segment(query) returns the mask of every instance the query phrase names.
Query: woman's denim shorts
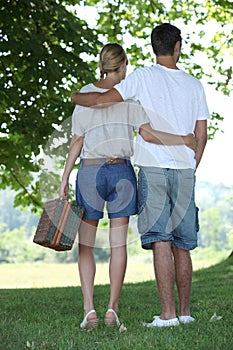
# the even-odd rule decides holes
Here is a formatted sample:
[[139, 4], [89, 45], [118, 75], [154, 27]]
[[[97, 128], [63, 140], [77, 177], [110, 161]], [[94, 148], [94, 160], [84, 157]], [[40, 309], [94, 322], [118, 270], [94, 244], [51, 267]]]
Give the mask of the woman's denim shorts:
[[195, 180], [195, 174], [193, 169], [168, 169], [152, 167], [142, 167], [139, 172], [139, 180], [138, 184], [139, 190], [138, 196], [139, 200], [139, 208], [138, 229], [141, 236], [142, 247], [145, 249], [151, 249], [154, 242], [161, 241], [172, 241], [172, 246], [187, 250], [191, 250], [197, 247], [197, 233], [199, 229], [198, 218], [198, 209], [195, 204], [194, 196]]
[[130, 161], [127, 159], [125, 164], [110, 164], [104, 163], [100, 165], [83, 165], [81, 161], [76, 180], [76, 202], [85, 207], [84, 219], [99, 219], [103, 218], [103, 214], [105, 203], [108, 214], [108, 218], [116, 218], [133, 215], [137, 213], [137, 189], [135, 173]]

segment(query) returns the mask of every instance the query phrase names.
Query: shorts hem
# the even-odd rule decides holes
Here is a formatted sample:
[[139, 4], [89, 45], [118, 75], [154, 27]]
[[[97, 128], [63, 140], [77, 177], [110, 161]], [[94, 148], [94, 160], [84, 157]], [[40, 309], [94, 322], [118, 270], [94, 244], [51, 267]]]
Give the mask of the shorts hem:
[[198, 246], [197, 243], [188, 244], [177, 242], [171, 239], [154, 239], [143, 241], [143, 238], [141, 238], [141, 247], [146, 250], [152, 250], [152, 244], [158, 242], [166, 242], [171, 241], [172, 243], [172, 247], [176, 247], [180, 249], [182, 249], [188, 251], [194, 250]]
[[88, 216], [90, 217], [83, 217], [82, 221], [83, 220], [99, 220], [103, 218], [103, 215], [96, 217], [95, 215], [95, 218], [93, 214], [93, 217]]
[[197, 248], [197, 243], [190, 244], [178, 243], [173, 241], [172, 244], [173, 248], [174, 247], [188, 251], [195, 250], [193, 249]]
[[156, 239], [146, 240], [144, 243], [142, 238], [141, 237], [141, 247], [146, 250], [152, 250], [152, 244], [158, 242], [168, 242], [173, 240], [170, 239], [166, 239], [168, 240], [162, 239]]
[[137, 211], [133, 211], [135, 212], [128, 212], [130, 213], [125, 212], [127, 213], [121, 212], [123, 213], [108, 214], [108, 218], [111, 219], [123, 217], [134, 216], [132, 215], [137, 215]]

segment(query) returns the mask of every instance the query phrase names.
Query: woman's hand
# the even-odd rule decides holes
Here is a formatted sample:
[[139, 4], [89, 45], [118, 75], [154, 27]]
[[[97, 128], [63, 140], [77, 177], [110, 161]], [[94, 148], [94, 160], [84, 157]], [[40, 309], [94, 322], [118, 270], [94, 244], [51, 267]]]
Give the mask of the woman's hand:
[[76, 90], [71, 96], [71, 103], [74, 104], [75, 104], [75, 98], [80, 92], [80, 90]]
[[69, 183], [66, 181], [62, 181], [59, 189], [58, 194], [60, 199], [64, 199], [68, 200], [69, 194]]
[[196, 150], [197, 140], [195, 136], [196, 135], [189, 133], [191, 134], [185, 135], [187, 136], [182, 136], [183, 139], [186, 146], [190, 148], [195, 151]]

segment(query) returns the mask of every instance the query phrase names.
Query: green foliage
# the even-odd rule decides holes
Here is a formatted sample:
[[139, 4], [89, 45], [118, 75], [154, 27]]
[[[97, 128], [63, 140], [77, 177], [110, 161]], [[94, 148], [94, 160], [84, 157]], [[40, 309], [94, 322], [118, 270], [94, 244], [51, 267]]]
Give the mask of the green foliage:
[[[94, 79], [94, 73], [91, 63], [87, 64], [82, 58], [82, 54], [91, 55], [96, 55], [98, 41], [94, 30], [90, 30], [86, 22], [78, 19], [75, 15], [67, 10], [63, 1], [31, 0], [8, 0], [1, 3], [0, 8], [1, 12], [0, 35], [1, 66], [0, 71], [0, 97], [1, 101], [0, 110], [1, 121], [0, 125], [1, 139], [0, 171], [1, 175], [0, 187], [5, 189], [7, 185], [18, 192], [15, 204], [27, 206], [31, 203], [34, 208], [41, 207], [41, 197], [38, 188], [38, 182], [33, 174], [38, 174], [39, 168], [37, 158], [46, 143], [56, 124], [60, 124], [63, 119], [69, 117], [73, 109], [68, 98], [76, 85], [80, 86]], [[66, 4], [73, 3], [67, 0]]]
[[[181, 325], [177, 327], [168, 327], [164, 329], [154, 329], [142, 327], [142, 321], [150, 322], [155, 314], [160, 314], [159, 296], [154, 281], [134, 284], [124, 284], [119, 307], [119, 318], [128, 330], [121, 333], [117, 327], [105, 327], [103, 322], [109, 299], [109, 286], [96, 286], [94, 294], [95, 298], [95, 305], [100, 321], [100, 326], [92, 331], [81, 330], [79, 326], [83, 316], [83, 303], [81, 287], [16, 290], [2, 290], [0, 314], [1, 320], [1, 341], [0, 348], [6, 350], [40, 349], [71, 350], [97, 349], [106, 350], [121, 350], [162, 349], [171, 350], [178, 349], [182, 350], [191, 349], [201, 350], [208, 349], [219, 350], [230, 350], [232, 346], [232, 284], [233, 272], [232, 257], [215, 266], [207, 269], [194, 272], [191, 305], [192, 314], [197, 321], [189, 325]], [[209, 322], [214, 313], [222, 318], [218, 321]]]
[[212, 119], [210, 121], [209, 130], [208, 137], [210, 140], [214, 138], [215, 133], [219, 130], [219, 123], [223, 121], [224, 120], [223, 117], [220, 116], [219, 113], [213, 112], [212, 115]]

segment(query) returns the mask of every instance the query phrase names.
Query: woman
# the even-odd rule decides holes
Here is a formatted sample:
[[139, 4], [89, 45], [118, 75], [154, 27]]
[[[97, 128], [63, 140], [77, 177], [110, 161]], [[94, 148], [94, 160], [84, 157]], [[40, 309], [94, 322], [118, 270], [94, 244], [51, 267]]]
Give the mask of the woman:
[[[102, 108], [83, 108], [76, 106], [73, 114], [72, 125], [73, 137], [66, 163], [58, 196], [68, 199], [68, 188], [69, 176], [77, 158], [82, 150], [79, 170], [77, 175], [76, 188], [76, 202], [85, 207], [85, 212], [83, 220], [79, 228], [79, 256], [78, 260], [80, 277], [84, 302], [84, 318], [80, 325], [81, 328], [90, 328], [98, 325], [98, 319], [93, 303], [94, 281], [96, 269], [93, 251], [98, 223], [103, 216], [103, 206], [107, 204], [108, 217], [110, 221], [110, 233], [109, 238], [111, 251], [109, 267], [110, 283], [110, 297], [105, 319], [105, 325], [121, 325], [118, 316], [118, 304], [125, 275], [127, 260], [127, 254], [126, 245], [129, 216], [137, 213], [136, 177], [129, 158], [133, 155], [133, 138], [135, 129], [139, 130], [141, 136], [149, 142], [170, 144], [179, 144], [184, 143], [193, 148], [195, 144], [195, 140], [192, 135], [182, 137], [155, 131], [150, 127], [148, 118], [144, 110], [135, 102], [130, 101]], [[100, 80], [92, 84], [87, 85], [82, 88], [81, 92], [103, 92], [111, 88], [125, 78], [127, 62], [127, 57], [122, 47], [117, 44], [106, 44], [100, 52]]]

